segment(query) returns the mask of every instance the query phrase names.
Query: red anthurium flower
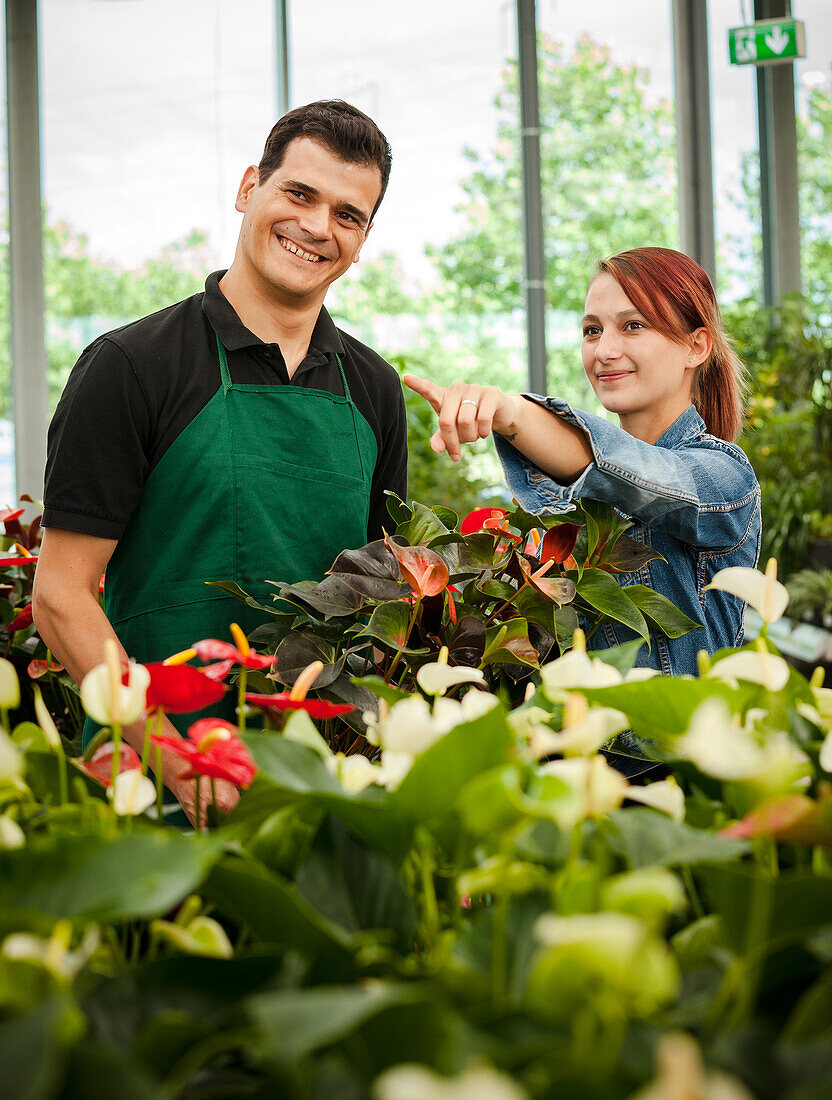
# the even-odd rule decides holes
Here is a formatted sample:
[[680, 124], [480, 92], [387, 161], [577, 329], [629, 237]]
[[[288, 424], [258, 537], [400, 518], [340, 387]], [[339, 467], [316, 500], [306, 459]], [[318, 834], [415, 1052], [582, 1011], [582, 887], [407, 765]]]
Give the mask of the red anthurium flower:
[[31, 625], [33, 620], [32, 605], [31, 603], [21, 609], [8, 625], [7, 630], [9, 634], [25, 629]]
[[206, 676], [213, 680], [220, 681], [224, 680], [235, 664], [234, 660], [220, 661], [206, 666], [201, 670]]
[[457, 615], [456, 606], [453, 593], [458, 593], [458, 590], [452, 586], [449, 586], [446, 590], [448, 605], [448, 614], [450, 620], [455, 626], [457, 622]]
[[153, 741], [167, 748], [187, 762], [190, 768], [178, 778], [183, 779], [193, 779], [200, 776], [226, 780], [240, 787], [249, 787], [257, 770], [248, 750], [238, 735], [236, 727], [221, 719], [207, 718], [194, 723], [189, 729], [187, 737], [179, 738], [163, 735], [153, 735]]
[[60, 672], [65, 670], [63, 665], [54, 661], [40, 660], [33, 659], [29, 664], [27, 668], [27, 672], [31, 679], [37, 679], [50, 672]]
[[389, 536], [385, 536], [385, 544], [396, 558], [402, 577], [419, 597], [436, 595], [444, 591], [449, 581], [448, 568], [440, 555], [426, 547], [420, 546], [401, 546], [392, 541]]
[[22, 565], [27, 565], [36, 566], [38, 558], [37, 555], [28, 555], [26, 556], [10, 556], [0, 558], [0, 568]]
[[505, 520], [506, 513], [504, 509], [487, 507], [474, 510], [466, 516], [461, 525], [460, 531], [463, 535], [473, 533], [480, 530], [494, 531], [505, 537], [517, 542], [521, 541], [521, 536], [515, 534], [509, 530]]
[[147, 710], [161, 708], [170, 713], [189, 713], [214, 704], [221, 699], [226, 690], [225, 686], [209, 677], [201, 670], [189, 664], [171, 665], [160, 663], [150, 663], [145, 666], [150, 674], [150, 683], [147, 689]]
[[551, 560], [559, 564], [563, 563], [572, 555], [579, 533], [583, 526], [570, 523], [563, 523], [549, 529], [543, 538], [540, 553], [541, 563]]
[[0, 512], [0, 522], [4, 522], [4, 525], [9, 524], [18, 519], [23, 515], [24, 509], [20, 508], [16, 509], [6, 509]]
[[251, 705], [264, 710], [303, 710], [313, 718], [323, 719], [343, 715], [356, 709], [352, 704], [335, 704], [323, 699], [292, 699], [290, 691], [272, 694], [246, 693], [245, 698]]
[[247, 693], [245, 697], [247, 702], [261, 709], [268, 710], [305, 710], [312, 718], [330, 718], [351, 712], [356, 708], [350, 704], [334, 704], [322, 699], [307, 699], [306, 695], [323, 669], [323, 662], [315, 661], [305, 668], [297, 678], [290, 692], [270, 694]]
[[[108, 742], [100, 747], [94, 754], [90, 761], [83, 766], [86, 772], [106, 787], [110, 785], [112, 779], [113, 763], [113, 742]], [[118, 773], [125, 771], [141, 768], [141, 763], [136, 751], [122, 740], [119, 745]]]
[[206, 639], [193, 644], [193, 654], [204, 662], [215, 661], [231, 661], [248, 669], [262, 669], [274, 665], [277, 660], [276, 655], [268, 656], [259, 654], [252, 650], [241, 628], [235, 622], [229, 625], [236, 645], [217, 639]]

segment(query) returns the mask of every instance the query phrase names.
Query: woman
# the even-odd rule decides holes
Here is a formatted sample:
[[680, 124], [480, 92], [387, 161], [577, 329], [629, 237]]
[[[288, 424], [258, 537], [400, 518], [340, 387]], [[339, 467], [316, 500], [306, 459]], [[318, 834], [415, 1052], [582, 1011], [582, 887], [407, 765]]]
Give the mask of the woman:
[[[714, 573], [729, 566], [756, 566], [761, 533], [760, 490], [750, 462], [733, 441], [741, 427], [744, 368], [728, 344], [712, 285], [705, 271], [687, 256], [669, 249], [650, 247], [628, 250], [601, 262], [589, 285], [583, 321], [582, 360], [587, 377], [604, 408], [618, 415], [620, 427], [597, 415], [577, 410], [561, 399], [530, 394], [507, 395], [495, 388], [457, 383], [446, 389], [407, 374], [403, 381], [430, 401], [440, 419], [430, 445], [459, 461], [461, 444], [493, 433], [509, 489], [523, 507], [534, 514], [569, 511], [582, 497], [606, 501], [635, 522], [628, 533], [664, 556], [636, 572], [616, 576], [620, 584], [644, 583], [666, 596], [702, 627], [676, 640], [654, 633], [649, 654], [644, 646], [636, 663], [670, 674], [696, 673], [696, 652], [741, 644], [743, 603], [731, 594], [705, 590]], [[590, 640], [591, 649], [604, 649], [636, 636], [618, 623], [603, 623]]]

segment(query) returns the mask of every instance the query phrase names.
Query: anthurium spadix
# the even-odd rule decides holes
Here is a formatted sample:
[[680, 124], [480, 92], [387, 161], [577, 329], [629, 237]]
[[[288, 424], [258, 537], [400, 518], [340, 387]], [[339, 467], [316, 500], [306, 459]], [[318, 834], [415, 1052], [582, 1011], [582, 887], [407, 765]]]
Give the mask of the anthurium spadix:
[[132, 723], [141, 717], [145, 710], [147, 689], [150, 683], [150, 675], [145, 667], [134, 662], [127, 662], [126, 683], [122, 671], [122, 664], [116, 643], [108, 638], [105, 642], [105, 661], [92, 669], [84, 678], [81, 684], [81, 699], [87, 714], [102, 726], [121, 725]]
[[766, 625], [776, 622], [784, 615], [789, 601], [789, 594], [785, 586], [776, 579], [777, 571], [776, 559], [772, 558], [768, 562], [765, 572], [745, 567], [731, 567], [717, 572], [705, 590], [714, 589], [725, 591], [747, 602], [760, 616]]

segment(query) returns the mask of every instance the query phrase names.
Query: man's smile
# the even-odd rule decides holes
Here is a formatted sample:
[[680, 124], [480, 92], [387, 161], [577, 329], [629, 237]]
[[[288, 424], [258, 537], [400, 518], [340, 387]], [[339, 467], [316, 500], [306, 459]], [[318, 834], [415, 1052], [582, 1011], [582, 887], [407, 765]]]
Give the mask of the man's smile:
[[310, 262], [321, 262], [327, 258], [318, 254], [307, 252], [298, 245], [289, 239], [278, 234], [277, 238], [282, 247], [287, 251], [297, 256], [301, 259]]

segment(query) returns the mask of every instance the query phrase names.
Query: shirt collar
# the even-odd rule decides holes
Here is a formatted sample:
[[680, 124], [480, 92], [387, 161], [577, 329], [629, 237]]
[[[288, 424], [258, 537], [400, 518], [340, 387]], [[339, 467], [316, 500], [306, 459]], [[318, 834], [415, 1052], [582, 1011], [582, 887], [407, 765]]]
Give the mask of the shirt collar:
[[692, 403], [660, 436], [655, 445], [671, 449], [676, 447], [690, 439], [700, 436], [706, 432], [706, 425]]
[[[236, 312], [219, 287], [219, 282], [226, 272], [221, 270], [212, 273], [206, 278], [203, 300], [203, 309], [211, 325], [227, 351], [233, 351], [249, 347], [266, 346], [262, 340], [245, 327]], [[310, 349], [327, 354], [345, 354], [340, 334], [327, 310], [322, 306], [310, 339]]]

